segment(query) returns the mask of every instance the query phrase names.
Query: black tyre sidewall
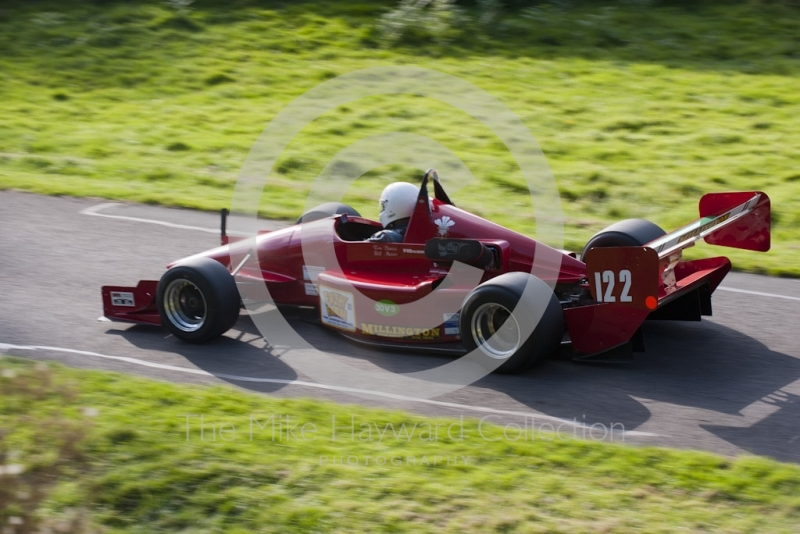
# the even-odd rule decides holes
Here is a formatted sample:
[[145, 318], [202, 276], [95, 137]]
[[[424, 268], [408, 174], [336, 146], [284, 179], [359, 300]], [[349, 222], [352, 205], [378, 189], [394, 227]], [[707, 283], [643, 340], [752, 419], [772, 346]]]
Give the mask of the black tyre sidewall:
[[[157, 302], [162, 324], [168, 331], [180, 339], [192, 343], [202, 343], [222, 335], [234, 325], [239, 318], [240, 297], [234, 280], [228, 270], [217, 261], [207, 258], [200, 258], [171, 268], [163, 275], [157, 287]], [[163, 305], [166, 289], [173, 280], [184, 279], [193, 283], [203, 295], [206, 305], [206, 321], [201, 328], [193, 332], [185, 332], [170, 322]]]
[[640, 246], [650, 242], [666, 234], [666, 232], [657, 225], [644, 219], [627, 219], [613, 224], [594, 235], [586, 244], [581, 254], [581, 259], [585, 258], [589, 250], [593, 248], [613, 247], [622, 246]]
[[[564, 328], [562, 308], [552, 291], [543, 281], [527, 273], [508, 273], [479, 285], [466, 299], [461, 311], [460, 326], [463, 342], [468, 351], [474, 351], [482, 360], [482, 364], [492, 366], [497, 362], [480, 350], [471, 330], [472, 317], [477, 308], [486, 303], [494, 303], [499, 304], [510, 310], [520, 324], [528, 317], [538, 315], [537, 308], [544, 307], [539, 321], [530, 336], [523, 342], [515, 353], [493, 371], [497, 373], [508, 374], [521, 372], [555, 353], [562, 339]], [[529, 278], [531, 283], [539, 285], [533, 295], [536, 302], [527, 302], [521, 297]]]

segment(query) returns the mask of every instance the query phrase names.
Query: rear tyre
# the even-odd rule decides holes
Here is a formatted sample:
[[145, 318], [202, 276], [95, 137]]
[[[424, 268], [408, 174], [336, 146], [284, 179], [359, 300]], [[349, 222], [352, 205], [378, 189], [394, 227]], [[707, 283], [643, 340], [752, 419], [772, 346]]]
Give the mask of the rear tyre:
[[238, 319], [241, 299], [233, 277], [223, 265], [211, 258], [200, 258], [172, 267], [162, 276], [157, 288], [157, 304], [162, 323], [173, 335], [184, 341], [194, 343], [202, 343], [220, 336], [232, 327]]
[[613, 224], [596, 234], [588, 241], [583, 250], [581, 256], [582, 260], [585, 261], [586, 255], [590, 249], [598, 247], [639, 246], [644, 245], [666, 234], [666, 232], [657, 225], [649, 221], [642, 219], [627, 219]]
[[328, 203], [322, 204], [306, 212], [297, 219], [296, 224], [314, 221], [334, 215], [345, 214], [360, 217], [360, 214], [354, 209], [346, 204], [334, 202], [330, 202]]
[[[505, 361], [493, 370], [499, 373], [517, 373], [554, 354], [558, 350], [564, 331], [563, 311], [551, 288], [541, 280], [527, 273], [515, 272], [504, 274], [481, 284], [469, 294], [462, 307], [459, 323], [463, 343], [469, 352], [476, 351], [482, 365], [495, 367], [498, 361]], [[540, 317], [528, 339], [523, 339], [527, 323]], [[529, 294], [522, 298], [526, 283], [530, 284]]]

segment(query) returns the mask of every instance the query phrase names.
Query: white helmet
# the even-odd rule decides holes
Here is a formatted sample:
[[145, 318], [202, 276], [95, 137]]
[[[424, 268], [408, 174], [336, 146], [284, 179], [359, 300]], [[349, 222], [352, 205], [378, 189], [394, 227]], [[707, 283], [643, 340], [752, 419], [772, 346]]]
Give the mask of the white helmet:
[[391, 223], [398, 220], [411, 217], [419, 194], [419, 188], [407, 182], [396, 182], [386, 186], [381, 195], [379, 203], [380, 207], [380, 211], [379, 216], [381, 224], [386, 227]]

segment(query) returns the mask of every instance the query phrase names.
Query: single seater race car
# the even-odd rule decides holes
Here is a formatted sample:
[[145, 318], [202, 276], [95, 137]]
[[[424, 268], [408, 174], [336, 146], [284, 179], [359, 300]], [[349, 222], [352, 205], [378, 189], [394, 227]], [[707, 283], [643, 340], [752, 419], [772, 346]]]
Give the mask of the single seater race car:
[[[243, 303], [266, 299], [281, 308], [313, 308], [321, 325], [357, 340], [377, 345], [460, 352], [475, 351], [502, 372], [519, 372], [570, 343], [575, 359], [599, 358], [643, 349], [642, 323], [647, 319], [696, 320], [711, 313], [711, 296], [732, 266], [725, 256], [685, 261], [681, 252], [701, 238], [710, 244], [766, 252], [770, 246], [770, 200], [764, 192], [709, 193], [699, 200], [700, 219], [670, 233], [643, 219], [620, 220], [592, 237], [579, 255], [555, 249], [454, 206], [432, 169], [423, 178], [417, 201], [402, 243], [378, 243], [365, 240], [382, 227], [344, 204], [328, 203], [306, 213], [293, 226], [240, 240], [226, 235], [226, 210], [222, 210], [221, 246], [173, 263], [158, 281], [140, 281], [136, 287], [106, 286], [101, 289], [105, 316], [112, 320], [165, 326], [173, 335], [188, 342], [203, 343], [223, 334], [236, 323]], [[430, 199], [428, 186], [432, 183], [435, 195]]]

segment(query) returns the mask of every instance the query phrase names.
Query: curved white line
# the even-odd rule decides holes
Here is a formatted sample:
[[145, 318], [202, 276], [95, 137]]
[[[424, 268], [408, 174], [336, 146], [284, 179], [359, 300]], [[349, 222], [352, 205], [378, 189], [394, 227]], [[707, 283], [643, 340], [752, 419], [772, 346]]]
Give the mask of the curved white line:
[[[34, 351], [38, 350], [59, 352], [89, 356], [124, 362], [136, 365], [189, 374], [206, 376], [241, 382], [258, 383], [267, 383], [308, 387], [339, 392], [364, 394], [396, 400], [421, 403], [450, 408], [470, 410], [475, 412], [517, 416], [550, 421], [584, 430], [591, 430], [591, 426], [571, 420], [536, 413], [505, 410], [411, 397], [383, 392], [328, 385], [296, 380], [264, 378], [258, 378], [220, 373], [211, 373], [200, 369], [183, 367], [146, 361], [135, 358], [107, 355], [94, 352], [50, 346], [28, 346], [0, 343], [0, 351], [15, 350]], [[659, 434], [636, 431], [615, 431], [611, 429], [611, 433], [633, 437], [663, 437]]]
[[756, 291], [740, 289], [736, 288], [724, 287], [721, 286], [716, 288], [718, 290], [741, 293], [746, 294], [765, 297], [783, 299], [787, 300], [800, 301], [800, 297], [796, 297], [784, 295], [768, 293]]
[[[219, 234], [220, 230], [218, 229], [179, 224], [158, 220], [127, 216], [106, 214], [100, 212], [110, 207], [122, 205], [118, 203], [104, 203], [84, 209], [78, 213], [85, 215], [102, 217], [127, 221], [154, 224], [167, 227], [179, 229], [198, 231], [215, 234]], [[227, 234], [246, 237], [249, 235], [241, 232], [229, 231]]]

